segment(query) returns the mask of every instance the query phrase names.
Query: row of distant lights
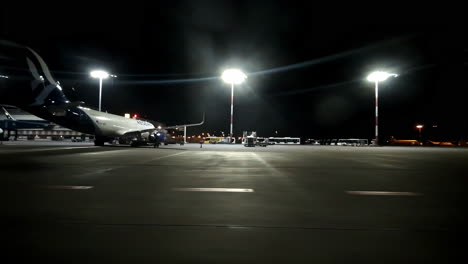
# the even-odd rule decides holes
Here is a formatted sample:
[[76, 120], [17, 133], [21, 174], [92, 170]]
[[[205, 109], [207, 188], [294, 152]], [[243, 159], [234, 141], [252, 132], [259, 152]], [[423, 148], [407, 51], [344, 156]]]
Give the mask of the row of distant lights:
[[[239, 84], [243, 82], [247, 77], [243, 72], [237, 69], [229, 69], [224, 71], [221, 77], [226, 83]], [[367, 80], [373, 82], [385, 81], [389, 77], [397, 77], [398, 75], [393, 73], [389, 73], [381, 71], [375, 71], [368, 75]], [[90, 73], [91, 77], [96, 78], [102, 79], [106, 79], [109, 77], [117, 77], [117, 75], [109, 74], [108, 72], [101, 70], [95, 70]], [[5, 78], [9, 78], [1, 74], [0, 77]]]
[[[187, 137], [188, 139], [193, 138], [201, 138], [205, 139], [207, 137], [203, 136], [191, 136]], [[243, 138], [242, 137], [238, 137], [239, 140]], [[180, 137], [184, 137], [182, 136], [177, 136]], [[173, 138], [175, 138], [174, 136]]]
[[[416, 125], [417, 130], [418, 129], [421, 129], [425, 127], [423, 126], [425, 125], [420, 124]], [[433, 128], [438, 128], [438, 125], [432, 125]]]
[[[225, 71], [224, 71], [221, 77], [226, 83], [239, 84], [243, 82], [247, 77], [243, 72], [237, 69], [229, 69]], [[101, 70], [96, 70], [91, 72], [90, 73], [91, 77], [101, 79], [106, 79], [109, 77], [118, 77], [115, 75], [109, 74], [108, 72]]]
[[[239, 84], [243, 82], [247, 77], [242, 71], [236, 69], [232, 69], [224, 71], [221, 78], [228, 83]], [[383, 81], [392, 76], [397, 78], [397, 74], [388, 73], [379, 71], [377, 71], [370, 74], [367, 78], [368, 81], [374, 82]], [[109, 74], [108, 72], [101, 70], [91, 71], [90, 75], [94, 78], [105, 79], [109, 77], [117, 78], [117, 75]], [[4, 75], [0, 75], [0, 78], [9, 78], [8, 76]]]
[[[110, 74], [105, 71], [99, 70], [95, 71], [93, 71], [90, 73], [91, 77], [96, 78], [103, 79], [107, 79], [109, 77], [117, 77], [117, 75]], [[5, 75], [0, 75], [0, 78], [3, 78], [8, 79], [9, 77]], [[41, 80], [44, 80], [42, 76], [40, 76]]]

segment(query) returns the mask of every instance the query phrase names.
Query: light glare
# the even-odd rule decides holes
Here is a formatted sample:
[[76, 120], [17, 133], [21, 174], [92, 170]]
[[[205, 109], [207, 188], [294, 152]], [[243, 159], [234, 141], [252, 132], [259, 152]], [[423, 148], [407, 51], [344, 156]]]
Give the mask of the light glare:
[[109, 74], [105, 71], [99, 70], [95, 70], [97, 71], [92, 71], [91, 73], [91, 77], [95, 78], [104, 79], [108, 78], [109, 76]]
[[397, 77], [398, 75], [396, 74], [379, 71], [375, 71], [370, 74], [369, 75], [367, 78], [368, 81], [373, 82], [377, 82], [384, 81], [389, 77], [394, 76], [392, 77]]
[[231, 84], [241, 84], [247, 77], [243, 72], [237, 69], [229, 69], [224, 71], [221, 77], [222, 78], [224, 82]]

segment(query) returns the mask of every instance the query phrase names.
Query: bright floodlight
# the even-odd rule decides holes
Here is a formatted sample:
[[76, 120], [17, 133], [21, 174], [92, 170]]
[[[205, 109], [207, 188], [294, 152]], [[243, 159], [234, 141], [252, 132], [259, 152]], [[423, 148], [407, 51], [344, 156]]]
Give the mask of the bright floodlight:
[[108, 78], [109, 76], [110, 75], [106, 72], [101, 70], [96, 70], [98, 71], [92, 71], [91, 73], [91, 77], [95, 78], [104, 79]]
[[384, 72], [378, 71], [374, 72], [372, 72], [367, 78], [368, 81], [373, 82], [377, 82], [384, 81], [389, 77], [394, 76], [392, 77], [397, 77], [398, 75], [396, 74]]
[[419, 129], [423, 128], [423, 125], [418, 125], [415, 127]]
[[237, 69], [229, 69], [224, 71], [221, 77], [222, 78], [224, 82], [231, 84], [241, 84], [247, 77], [243, 72]]

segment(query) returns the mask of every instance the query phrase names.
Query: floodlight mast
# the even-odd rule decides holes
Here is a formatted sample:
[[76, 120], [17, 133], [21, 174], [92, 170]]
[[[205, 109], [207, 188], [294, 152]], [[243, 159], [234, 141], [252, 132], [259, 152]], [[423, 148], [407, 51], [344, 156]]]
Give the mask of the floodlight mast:
[[380, 71], [375, 71], [368, 75], [367, 80], [375, 83], [375, 145], [379, 145], [378, 134], [378, 83], [382, 81], [384, 81], [389, 77], [397, 77], [398, 75], [393, 73], [389, 73]]
[[245, 81], [247, 77], [243, 72], [237, 69], [229, 69], [224, 71], [221, 77], [224, 82], [231, 84], [231, 106], [230, 127], [230, 143], [232, 143], [233, 129], [233, 110], [234, 90], [234, 84], [240, 84]]
[[108, 72], [101, 70], [95, 70], [90, 73], [91, 77], [100, 79], [99, 80], [99, 111], [101, 111], [101, 107], [102, 91], [102, 80], [107, 78], [110, 77], [116, 78], [118, 76], [110, 74]]

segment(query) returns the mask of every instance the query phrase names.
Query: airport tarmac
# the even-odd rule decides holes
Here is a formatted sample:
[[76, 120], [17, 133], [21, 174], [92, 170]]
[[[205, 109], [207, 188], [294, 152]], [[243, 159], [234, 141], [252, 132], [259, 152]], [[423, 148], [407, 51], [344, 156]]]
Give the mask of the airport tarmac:
[[466, 233], [466, 192], [468, 169], [468, 148], [402, 147], [281, 146], [254, 147], [202, 144], [170, 145], [155, 149], [150, 147], [134, 148], [119, 146], [96, 147], [89, 143], [53, 142], [5, 142], [0, 147], [0, 169], [3, 236], [8, 264], [28, 259], [70, 263], [132, 262], [137, 263], [403, 263], [439, 263], [462, 262], [465, 248], [461, 241]]

